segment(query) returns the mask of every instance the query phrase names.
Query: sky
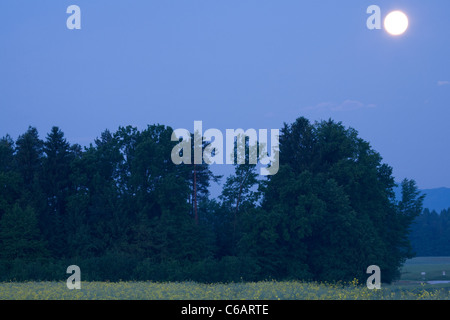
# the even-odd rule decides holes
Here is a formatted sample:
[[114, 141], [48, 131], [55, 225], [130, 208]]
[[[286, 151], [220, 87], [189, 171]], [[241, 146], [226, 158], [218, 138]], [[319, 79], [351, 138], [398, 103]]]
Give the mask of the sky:
[[[36, 127], [44, 140], [53, 125], [60, 127], [69, 142], [88, 145], [106, 129], [114, 131], [120, 126], [132, 125], [144, 130], [148, 124], [160, 124], [192, 131], [195, 119], [203, 121], [203, 128], [234, 129], [276, 129], [302, 116], [314, 121], [333, 119], [357, 130], [360, 137], [369, 142], [390, 166], [397, 181], [407, 178], [415, 180], [421, 189], [450, 187], [450, 0], [310, 0], [128, 0], [116, 1], [94, 0], [1, 0], [0, 5], [0, 137], [9, 134], [14, 140], [30, 126]], [[365, 24], [370, 15], [366, 11], [370, 5], [379, 5], [382, 19], [393, 10], [403, 10], [409, 17], [409, 28], [402, 36], [391, 36], [384, 30], [369, 30]], [[69, 30], [66, 24], [68, 18], [67, 7], [74, 4], [81, 8], [81, 29]]]

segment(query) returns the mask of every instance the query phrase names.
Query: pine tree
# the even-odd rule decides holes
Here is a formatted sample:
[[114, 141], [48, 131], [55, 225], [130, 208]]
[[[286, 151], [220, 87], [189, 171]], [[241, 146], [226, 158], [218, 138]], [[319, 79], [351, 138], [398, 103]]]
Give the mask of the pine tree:
[[67, 218], [67, 204], [68, 198], [73, 192], [71, 178], [71, 164], [74, 158], [73, 151], [70, 145], [64, 137], [64, 134], [58, 127], [53, 126], [43, 145], [43, 150], [45, 155], [42, 161], [42, 169], [39, 177], [41, 190], [46, 200], [46, 208], [41, 214], [41, 226], [45, 237], [49, 243], [49, 248], [55, 256], [60, 257], [64, 256], [66, 252], [68, 225], [66, 224]]
[[43, 155], [43, 141], [39, 139], [37, 128], [29, 127], [26, 133], [19, 136], [16, 142], [16, 156], [18, 167], [18, 169], [22, 176], [25, 188], [30, 191], [33, 187], [35, 180], [40, 169]]
[[261, 189], [262, 181], [258, 179], [258, 174], [256, 171], [256, 164], [250, 163], [249, 159], [253, 156], [256, 156], [258, 152], [257, 145], [250, 147], [248, 138], [245, 139], [245, 145], [244, 154], [239, 154], [237, 146], [237, 142], [238, 138], [235, 138], [234, 145], [234, 174], [227, 177], [219, 199], [221, 202], [221, 211], [224, 215], [221, 222], [221, 231], [225, 234], [229, 234], [228, 244], [229, 248], [225, 251], [236, 253], [236, 245], [239, 240], [240, 227], [238, 221], [240, 217], [240, 213], [251, 211], [259, 205], [259, 201], [261, 197]]
[[22, 194], [23, 185], [21, 182], [21, 177], [17, 170], [17, 166], [15, 158], [14, 142], [9, 135], [8, 135], [0, 139], [0, 219], [6, 211], [10, 210], [17, 200], [19, 200]]

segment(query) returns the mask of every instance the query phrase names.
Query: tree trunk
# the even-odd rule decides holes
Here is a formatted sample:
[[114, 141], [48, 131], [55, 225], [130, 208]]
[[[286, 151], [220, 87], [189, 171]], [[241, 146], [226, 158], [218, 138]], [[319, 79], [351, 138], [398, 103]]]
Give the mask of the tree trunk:
[[194, 207], [194, 212], [195, 222], [197, 226], [198, 224], [198, 216], [197, 203], [197, 199], [196, 182], [196, 174], [197, 176], [195, 164], [194, 162], [194, 170], [193, 187], [194, 197], [193, 201]]

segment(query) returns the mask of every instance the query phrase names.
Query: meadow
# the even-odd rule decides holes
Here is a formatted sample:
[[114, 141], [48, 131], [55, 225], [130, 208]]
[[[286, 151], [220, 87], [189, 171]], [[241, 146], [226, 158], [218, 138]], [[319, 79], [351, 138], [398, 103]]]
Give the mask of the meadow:
[[[81, 281], [81, 290], [68, 290], [65, 282], [6, 282], [0, 283], [0, 300], [146, 300], [288, 300], [430, 300], [450, 300], [450, 283], [431, 284], [426, 282], [433, 280], [446, 280], [441, 271], [447, 270], [450, 275], [450, 257], [433, 257], [431, 258], [417, 258], [407, 261], [402, 270], [402, 280], [389, 285], [383, 284], [381, 290], [370, 290], [362, 283], [355, 281], [348, 283], [327, 283], [288, 281], [272, 281], [204, 284], [193, 282], [89, 282]], [[426, 273], [426, 279], [422, 279], [422, 272]]]
[[401, 280], [424, 281], [431, 281], [435, 280], [442, 281], [450, 281], [450, 257], [417, 257], [406, 261], [401, 271], [402, 273]]

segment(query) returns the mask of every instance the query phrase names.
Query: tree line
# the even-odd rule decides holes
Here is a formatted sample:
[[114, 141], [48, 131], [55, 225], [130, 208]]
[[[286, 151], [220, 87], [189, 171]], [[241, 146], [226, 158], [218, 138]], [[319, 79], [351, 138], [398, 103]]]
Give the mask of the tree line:
[[417, 256], [450, 256], [450, 208], [444, 209], [439, 212], [425, 208], [421, 214], [414, 220], [411, 226], [411, 231], [410, 240], [414, 251]]
[[[248, 162], [234, 165], [234, 173], [227, 177], [214, 175], [209, 164], [176, 165], [170, 160], [171, 151], [177, 142], [171, 141], [172, 128], [162, 125], [150, 125], [142, 131], [130, 126], [120, 127], [115, 133], [106, 130], [87, 147], [69, 143], [60, 128], [54, 126], [42, 141], [36, 128], [31, 127], [15, 141], [8, 135], [0, 139], [0, 280], [60, 280], [66, 278], [65, 267], [74, 264], [80, 267], [83, 280], [136, 280], [177, 281], [190, 280], [206, 282], [251, 281], [270, 279], [294, 279], [324, 281], [349, 281], [357, 278], [365, 281], [367, 267], [374, 264], [380, 266], [382, 281], [389, 282], [399, 277], [399, 269], [404, 260], [412, 256], [409, 231], [412, 221], [422, 212], [422, 200], [414, 181], [405, 179], [402, 183], [402, 199], [397, 201], [393, 190], [396, 185], [389, 165], [382, 163], [382, 157], [352, 129], [332, 120], [316, 122], [301, 117], [280, 129], [279, 170], [276, 175], [260, 178], [255, 165]], [[211, 183], [220, 181], [222, 185], [221, 195], [214, 199], [210, 194]]]

